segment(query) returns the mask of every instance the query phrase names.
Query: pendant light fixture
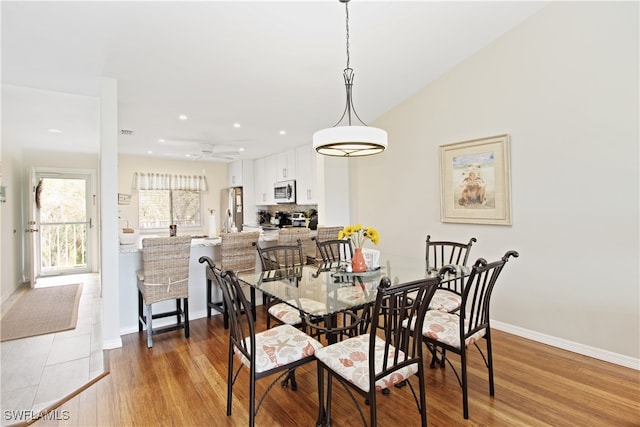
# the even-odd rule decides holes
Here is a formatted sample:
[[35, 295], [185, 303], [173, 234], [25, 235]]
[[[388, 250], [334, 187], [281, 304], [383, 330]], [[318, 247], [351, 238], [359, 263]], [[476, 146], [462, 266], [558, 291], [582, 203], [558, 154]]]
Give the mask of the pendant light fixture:
[[[320, 154], [331, 156], [346, 157], [366, 156], [380, 153], [387, 148], [387, 132], [381, 129], [367, 126], [360, 118], [354, 109], [352, 98], [352, 89], [354, 78], [354, 73], [350, 65], [349, 40], [349, 17], [348, 4], [350, 0], [338, 0], [345, 4], [346, 16], [346, 42], [347, 62], [343, 74], [346, 90], [346, 107], [340, 119], [333, 127], [320, 130], [313, 134], [313, 147]], [[352, 113], [360, 124], [352, 126]], [[341, 123], [346, 119], [346, 124]]]

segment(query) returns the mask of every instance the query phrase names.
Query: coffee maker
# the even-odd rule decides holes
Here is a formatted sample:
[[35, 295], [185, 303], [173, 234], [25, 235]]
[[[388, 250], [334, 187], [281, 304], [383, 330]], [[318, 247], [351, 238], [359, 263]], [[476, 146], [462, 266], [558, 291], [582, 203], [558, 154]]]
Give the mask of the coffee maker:
[[277, 211], [276, 211], [274, 215], [275, 221], [275, 225], [280, 228], [291, 225], [291, 221], [287, 212]]

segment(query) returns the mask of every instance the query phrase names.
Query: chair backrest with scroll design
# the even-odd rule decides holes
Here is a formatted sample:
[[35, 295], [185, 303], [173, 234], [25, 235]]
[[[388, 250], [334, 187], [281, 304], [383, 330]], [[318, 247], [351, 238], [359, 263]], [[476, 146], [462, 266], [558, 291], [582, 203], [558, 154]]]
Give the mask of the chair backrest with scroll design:
[[436, 271], [446, 265], [459, 265], [466, 266], [473, 243], [478, 240], [474, 237], [471, 238], [468, 243], [464, 243], [447, 241], [431, 241], [431, 236], [428, 234], [426, 241], [426, 253], [427, 269]]
[[[249, 369], [249, 426], [254, 426], [257, 413], [266, 395], [272, 388], [275, 383], [281, 380], [281, 376], [276, 376], [271, 385], [266, 387], [261, 398], [256, 401], [256, 380], [284, 371], [292, 373], [295, 368], [314, 360], [314, 351], [322, 347], [321, 343], [290, 325], [279, 325], [267, 331], [256, 332], [253, 318], [251, 314], [250, 304], [245, 297], [243, 290], [234, 272], [226, 270], [222, 271], [216, 268], [211, 268], [213, 279], [222, 292], [225, 304], [228, 308], [229, 314], [229, 339], [227, 381], [227, 416], [232, 415], [233, 388], [240, 370], [243, 366]], [[237, 357], [241, 362], [236, 370], [234, 366]], [[246, 385], [242, 394], [246, 397]]]
[[[426, 241], [426, 252], [425, 250], [427, 271], [437, 271], [446, 265], [462, 266], [466, 266], [473, 243], [478, 240], [473, 237], [466, 243], [447, 241], [431, 241], [431, 236], [428, 235]], [[459, 295], [461, 294], [463, 282], [460, 280], [447, 281], [442, 283], [441, 288], [447, 289]]]
[[[316, 242], [322, 242], [328, 240], [333, 240], [338, 239], [338, 235], [341, 230], [343, 230], [343, 226], [318, 226], [317, 233], [315, 238]], [[320, 261], [322, 258], [316, 244], [316, 261]]]
[[[422, 331], [425, 341], [429, 346], [433, 355], [431, 366], [435, 366], [435, 362], [439, 360], [443, 368], [448, 361], [450, 366], [454, 368], [447, 355], [452, 352], [459, 355], [461, 360], [461, 370], [460, 375], [456, 374], [462, 388], [463, 410], [463, 415], [466, 420], [469, 416], [468, 401], [467, 368], [467, 347], [475, 346], [480, 352], [488, 370], [490, 396], [494, 395], [493, 361], [492, 352], [490, 320], [490, 306], [491, 296], [497, 280], [509, 258], [520, 256], [516, 251], [510, 250], [500, 259], [490, 263], [480, 257], [473, 266], [462, 291], [462, 303], [459, 311], [455, 313], [444, 312], [437, 310], [429, 310], [426, 315]], [[486, 343], [486, 355], [478, 344], [482, 338]]]
[[353, 255], [353, 251], [350, 239], [333, 239], [335, 240], [316, 241], [317, 249], [321, 257], [322, 263], [334, 263], [336, 262], [350, 260]]
[[256, 244], [263, 271], [275, 270], [305, 265], [303, 252], [302, 242], [298, 239], [295, 244], [287, 244], [264, 247], [264, 248]]
[[[423, 360], [422, 336], [415, 334], [407, 327], [410, 323], [421, 329], [429, 303], [444, 274], [451, 267], [445, 267], [441, 273], [432, 277], [409, 283], [391, 286], [389, 277], [383, 277], [378, 287], [375, 304], [365, 311], [360, 334], [317, 350], [319, 395], [320, 402], [324, 401], [324, 373], [365, 397], [370, 413], [370, 425], [377, 425], [377, 392], [405, 382], [412, 392], [421, 415], [422, 426], [427, 426], [427, 414]], [[326, 420], [328, 425], [330, 421], [331, 403], [327, 401]], [[411, 383], [416, 376], [418, 380], [417, 387]], [[364, 418], [362, 411], [358, 408], [360, 415]], [[327, 381], [330, 388], [333, 381]], [[328, 397], [332, 395], [329, 388]]]

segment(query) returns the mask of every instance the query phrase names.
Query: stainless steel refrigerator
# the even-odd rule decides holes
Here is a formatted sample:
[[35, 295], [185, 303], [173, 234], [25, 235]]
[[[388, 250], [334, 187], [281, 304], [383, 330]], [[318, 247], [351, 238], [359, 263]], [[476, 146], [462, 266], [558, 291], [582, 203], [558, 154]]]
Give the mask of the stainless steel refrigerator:
[[221, 207], [220, 211], [221, 223], [221, 232], [242, 231], [243, 219], [243, 194], [242, 187], [233, 187], [221, 190]]

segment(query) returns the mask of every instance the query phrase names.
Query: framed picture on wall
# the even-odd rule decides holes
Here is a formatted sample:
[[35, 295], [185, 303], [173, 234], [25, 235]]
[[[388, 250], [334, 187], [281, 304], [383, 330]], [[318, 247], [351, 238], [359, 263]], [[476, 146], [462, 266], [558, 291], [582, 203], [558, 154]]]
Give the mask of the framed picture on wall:
[[511, 191], [510, 178], [510, 139], [508, 134], [443, 145], [440, 146], [441, 198], [441, 222], [505, 225], [511, 225], [511, 216], [510, 195]]

